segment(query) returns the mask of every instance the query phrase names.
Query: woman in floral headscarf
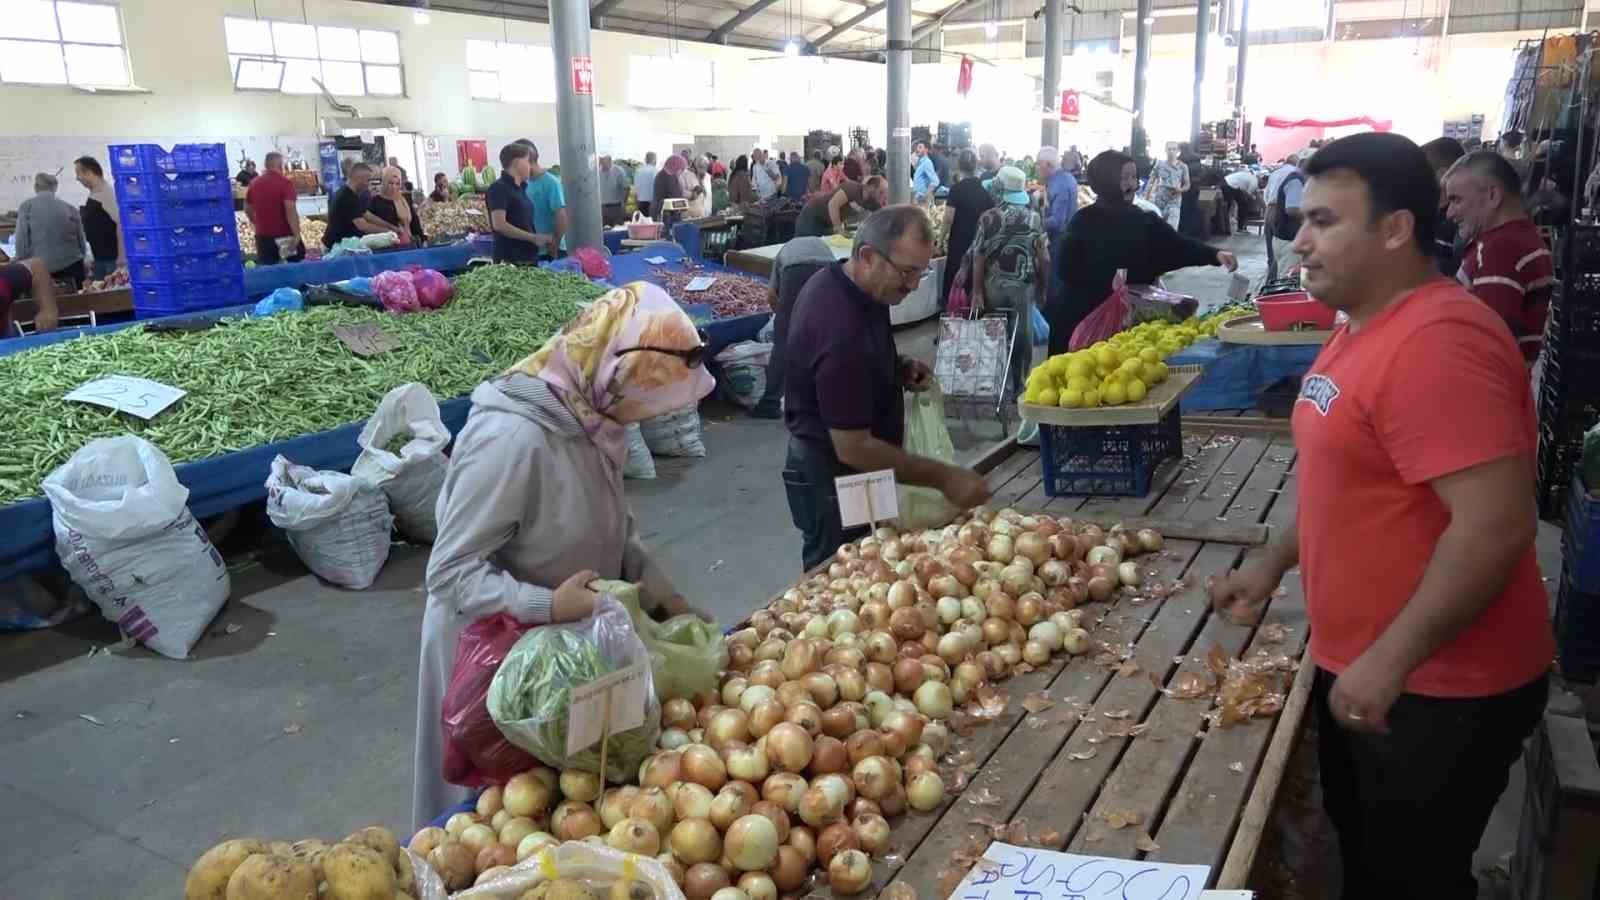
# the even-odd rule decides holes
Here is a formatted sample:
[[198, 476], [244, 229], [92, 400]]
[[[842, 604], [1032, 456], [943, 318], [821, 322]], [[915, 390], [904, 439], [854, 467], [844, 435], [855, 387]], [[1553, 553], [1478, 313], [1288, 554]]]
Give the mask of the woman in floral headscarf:
[[443, 779], [444, 747], [440, 716], [461, 630], [478, 619], [503, 612], [534, 626], [587, 618], [597, 598], [586, 586], [597, 578], [640, 582], [642, 605], [675, 614], [692, 610], [640, 542], [635, 521], [624, 500], [622, 475], [627, 425], [694, 404], [715, 385], [701, 363], [705, 348], [691, 320], [659, 287], [639, 282], [611, 291], [577, 316], [539, 350], [473, 392], [471, 414], [458, 436], [438, 504], [439, 530], [426, 571], [428, 596], [422, 629], [413, 810], [418, 827], [467, 795]]

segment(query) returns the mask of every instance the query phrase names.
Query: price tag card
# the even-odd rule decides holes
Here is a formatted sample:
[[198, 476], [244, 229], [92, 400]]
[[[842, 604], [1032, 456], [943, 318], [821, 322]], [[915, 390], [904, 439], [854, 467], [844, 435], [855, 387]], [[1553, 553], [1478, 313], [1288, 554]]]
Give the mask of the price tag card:
[[708, 276], [695, 276], [685, 287], [686, 292], [701, 292], [707, 290], [716, 282], [716, 278]]
[[610, 734], [617, 734], [643, 725], [648, 697], [648, 689], [652, 675], [648, 660], [642, 660], [588, 683], [571, 688], [567, 740], [567, 754], [573, 755], [599, 742], [605, 729], [606, 694], [610, 694]]
[[646, 257], [645, 260], [648, 263], [659, 265], [667, 262], [666, 258], [658, 255], [659, 256]]
[[1001, 900], [1005, 898], [1039, 897], [1042, 890], [1055, 897], [1104, 897], [1122, 900], [1200, 900], [1204, 894], [1210, 867], [1089, 856], [1015, 846], [995, 840], [950, 895], [948, 900]]
[[1232, 302], [1242, 302], [1248, 297], [1249, 279], [1244, 275], [1235, 271], [1231, 277], [1228, 295]]
[[367, 357], [375, 356], [401, 346], [399, 340], [373, 323], [333, 324], [331, 330], [341, 343], [358, 356]]
[[111, 375], [83, 384], [65, 395], [64, 399], [102, 406], [150, 420], [187, 394], [184, 390], [146, 379], [119, 375]]
[[848, 527], [884, 521], [898, 517], [896, 482], [893, 470], [881, 470], [857, 475], [837, 477], [835, 481], [843, 526]]

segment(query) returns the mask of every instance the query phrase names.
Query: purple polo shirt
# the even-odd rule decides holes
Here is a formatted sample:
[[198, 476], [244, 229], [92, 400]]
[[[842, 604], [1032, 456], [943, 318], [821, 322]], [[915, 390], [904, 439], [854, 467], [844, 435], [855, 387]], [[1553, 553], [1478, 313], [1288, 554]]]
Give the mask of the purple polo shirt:
[[797, 298], [788, 328], [785, 367], [785, 420], [792, 436], [832, 449], [829, 430], [869, 430], [876, 437], [898, 447], [904, 443], [904, 402], [899, 380], [899, 359], [892, 335], [889, 307], [870, 298], [844, 273], [843, 264], [837, 262], [811, 277]]

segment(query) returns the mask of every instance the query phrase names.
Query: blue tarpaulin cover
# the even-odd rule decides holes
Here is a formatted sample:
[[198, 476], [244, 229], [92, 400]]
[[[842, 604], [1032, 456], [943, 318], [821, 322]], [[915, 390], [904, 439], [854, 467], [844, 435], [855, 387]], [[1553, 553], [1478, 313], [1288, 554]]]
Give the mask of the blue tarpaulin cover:
[[1208, 339], [1197, 343], [1166, 359], [1169, 365], [1200, 365], [1204, 367], [1203, 375], [1183, 397], [1180, 405], [1183, 412], [1197, 412], [1225, 409], [1248, 409], [1254, 407], [1261, 392], [1284, 377], [1300, 376], [1308, 371], [1321, 349], [1320, 345], [1253, 345], [1224, 343], [1216, 339]]

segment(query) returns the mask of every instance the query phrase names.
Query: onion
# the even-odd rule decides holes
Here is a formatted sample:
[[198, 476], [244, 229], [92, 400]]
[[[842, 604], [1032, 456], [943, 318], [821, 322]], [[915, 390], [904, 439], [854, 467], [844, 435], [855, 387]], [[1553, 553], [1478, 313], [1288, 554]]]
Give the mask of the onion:
[[639, 788], [632, 786], [626, 786], [608, 791], [604, 794], [597, 809], [603, 824], [607, 830], [627, 815], [627, 807], [639, 795]]
[[662, 731], [658, 744], [662, 749], [671, 750], [680, 750], [691, 742], [687, 731], [681, 729], [669, 728]]
[[722, 844], [721, 835], [710, 821], [704, 818], [695, 817], [681, 820], [671, 830], [668, 843], [674, 856], [686, 865], [714, 862], [722, 855]]
[[521, 840], [516, 847], [516, 861], [520, 862], [535, 854], [543, 847], [559, 843], [554, 836], [544, 832], [534, 832]]
[[1088, 651], [1090, 643], [1088, 632], [1081, 628], [1073, 628], [1063, 634], [1063, 649], [1073, 655], [1082, 655]]
[[780, 843], [786, 840], [791, 826], [790, 816], [783, 806], [773, 801], [763, 800], [752, 805], [751, 814], [764, 816], [772, 821], [778, 832], [778, 839]]
[[897, 734], [905, 746], [914, 746], [920, 742], [924, 726], [921, 716], [916, 713], [898, 709], [885, 717], [882, 727], [885, 732], [891, 732]]
[[1024, 532], [1015, 539], [1014, 544], [1015, 554], [1029, 559], [1036, 566], [1040, 565], [1052, 558], [1052, 551], [1046, 538], [1034, 532]]
[[[1011, 564], [1007, 566], [1000, 574], [1000, 590], [1010, 597], [1016, 597], [1028, 592], [1031, 588], [1033, 574], [1031, 570], [1024, 565]], [[991, 601], [995, 594], [991, 594]]]
[[476, 804], [477, 815], [481, 818], [488, 819], [492, 817], [503, 809], [503, 788], [499, 786], [490, 786], [479, 797]]
[[851, 734], [845, 745], [852, 766], [857, 765], [864, 759], [883, 755], [883, 744], [881, 736], [876, 731], [864, 730]]
[[937, 761], [928, 753], [921, 754], [908, 752], [903, 765], [904, 776], [907, 781], [924, 772], [930, 772], [938, 773]]
[[898, 693], [905, 694], [913, 693], [926, 677], [919, 654], [919, 658], [902, 658], [896, 662], [892, 668], [895, 682], [895, 688]]
[[[774, 700], [785, 709], [799, 702], [809, 702], [811, 698], [802, 681], [797, 680], [783, 682], [778, 688]], [[777, 719], [771, 721], [767, 726], [768, 731], [771, 725], [783, 720], [781, 712]], [[756, 734], [755, 728], [754, 713], [752, 713], [752, 732]]]
[[498, 837], [492, 827], [486, 824], [475, 823], [463, 830], [459, 838], [460, 843], [464, 844], [476, 855], [486, 847], [498, 844]]
[[1028, 664], [1038, 667], [1048, 664], [1052, 652], [1041, 642], [1034, 640], [1027, 640], [1022, 649], [1022, 657]]
[[789, 709], [785, 718], [786, 723], [793, 724], [800, 727], [809, 735], [814, 737], [822, 731], [822, 711], [816, 704], [807, 699], [796, 703]]
[[867, 688], [865, 679], [861, 672], [854, 669], [838, 673], [834, 678], [838, 693], [838, 699], [845, 701], [859, 701], [864, 698]]
[[565, 801], [557, 806], [551, 817], [552, 833], [562, 840], [577, 840], [600, 834], [603, 824], [599, 815], [589, 805], [573, 801]]
[[1015, 621], [1008, 622], [1008, 634], [1007, 643], [1013, 644], [1019, 646], [1027, 640], [1025, 628]]
[[506, 783], [502, 796], [503, 807], [514, 816], [538, 817], [549, 809], [553, 794], [551, 787], [531, 772], [524, 772], [514, 776]]
[[800, 682], [804, 687], [810, 698], [819, 708], [819, 715], [821, 710], [832, 706], [838, 699], [838, 687], [834, 678], [830, 675], [823, 672], [814, 672], [806, 675]]
[[1044, 621], [1036, 624], [1029, 630], [1028, 636], [1029, 640], [1040, 643], [1051, 653], [1061, 649], [1062, 635], [1062, 629], [1053, 621]]
[[777, 857], [778, 837], [777, 828], [770, 819], [761, 815], [749, 814], [738, 819], [729, 827], [725, 836], [724, 847], [728, 857], [735, 867], [743, 871], [762, 871], [771, 865]]
[[[787, 711], [784, 703], [776, 697], [756, 705], [749, 715], [749, 733], [752, 738], [764, 737], [776, 725], [784, 721]], [[787, 682], [796, 686], [792, 692], [809, 698], [809, 695], [798, 682]]]
[[680, 728], [686, 730], [695, 726], [696, 717], [694, 705], [688, 699], [680, 698], [666, 700], [662, 705], [661, 723], [664, 728]]
[[[751, 739], [750, 727], [750, 716], [742, 709], [726, 709], [714, 715], [706, 728], [706, 739], [711, 748], [720, 751], [731, 743], [746, 742]], [[752, 708], [769, 699], [775, 698], [775, 692], [762, 686], [753, 686], [745, 690], [743, 699], [765, 691], [765, 696], [758, 699], [756, 703], [751, 704]]]
[[922, 736], [922, 744], [930, 748], [936, 756], [942, 756], [951, 748], [952, 738], [948, 726], [941, 722], [931, 722], [924, 726]]
[[797, 813], [800, 799], [809, 786], [804, 778], [793, 773], [779, 772], [771, 775], [762, 783], [761, 800], [774, 803], [791, 813]]
[[1021, 650], [1020, 645], [1014, 642], [1009, 642], [995, 647], [994, 651], [1001, 661], [1002, 665], [999, 678], [1010, 677], [1012, 667], [1016, 666], [1021, 660]]
[[1018, 598], [1015, 607], [1015, 621], [1023, 627], [1030, 627], [1043, 617], [1044, 598], [1037, 593], [1029, 592]]
[[968, 588], [956, 574], [947, 574], [937, 576], [931, 579], [928, 586], [929, 593], [936, 599], [949, 597], [958, 599], [968, 594]]
[[[962, 619], [971, 622], [980, 622], [987, 617], [987, 610], [984, 601], [975, 597], [964, 598], [961, 602], [961, 608]], [[985, 597], [994, 595], [992, 591], [986, 593]]]
[[1122, 585], [1133, 587], [1139, 586], [1142, 581], [1141, 574], [1136, 563], [1130, 561], [1121, 563], [1117, 567], [1118, 578]]
[[994, 681], [1002, 679], [1006, 674], [1006, 664], [993, 649], [977, 654], [976, 660], [984, 669], [985, 680]]
[[1089, 579], [1087, 586], [1089, 598], [1097, 602], [1103, 602], [1109, 599], [1114, 589], [1114, 585], [1108, 577], [1097, 576]]
[[731, 885], [729, 873], [721, 866], [713, 861], [691, 866], [685, 874], [683, 889], [688, 900], [710, 900], [717, 892]]
[[718, 890], [712, 895], [711, 900], [752, 900], [745, 891], [737, 887], [730, 886]]
[[651, 823], [640, 818], [629, 817], [624, 819], [611, 829], [607, 837], [607, 844], [615, 849], [642, 855], [655, 856], [660, 850], [660, 835]]
[[[864, 701], [868, 710], [869, 719], [874, 727], [878, 727], [887, 715], [894, 707], [893, 699], [886, 693], [882, 691], [869, 691]], [[917, 665], [920, 673], [920, 664]]]
[[985, 604], [986, 610], [990, 617], [1006, 620], [1014, 619], [1016, 612], [1016, 604], [1008, 592], [998, 591], [991, 594]]
[[766, 778], [770, 770], [768, 757], [761, 747], [740, 747], [728, 751], [726, 763], [729, 774], [734, 778], [748, 782], [756, 783]]
[[727, 780], [727, 770], [719, 754], [709, 746], [697, 744], [684, 747], [680, 762], [680, 772], [684, 780], [698, 784], [713, 792], [720, 790]]
[[778, 890], [789, 894], [799, 890], [809, 873], [809, 863], [803, 854], [792, 845], [779, 846], [776, 860], [770, 872], [771, 879]]
[[1015, 552], [1013, 540], [1010, 536], [997, 532], [987, 542], [986, 553], [989, 560], [1004, 564], [1009, 562], [1014, 558]]
[[939, 658], [951, 666], [956, 666], [966, 658], [971, 649], [964, 634], [957, 632], [951, 632], [942, 636], [939, 640], [937, 651]]
[[899, 580], [890, 586], [886, 600], [887, 606], [892, 610], [906, 607], [915, 602], [917, 593], [915, 584], [909, 580]]
[[900, 642], [918, 640], [927, 628], [921, 614], [913, 607], [904, 607], [893, 611], [890, 618], [890, 632], [894, 638]]
[[1064, 636], [1065, 632], [1080, 626], [1081, 622], [1081, 612], [1074, 610], [1054, 613], [1049, 620], [1059, 628]]
[[973, 563], [981, 558], [977, 551], [965, 548], [959, 548], [948, 554], [948, 558], [951, 563], [951, 573], [962, 586], [960, 595], [964, 596], [977, 580], [978, 574]]
[[708, 819], [721, 831], [725, 831], [734, 821], [748, 814], [756, 799], [753, 788], [741, 782], [731, 782], [714, 798]]
[[828, 878], [829, 886], [836, 894], [848, 896], [862, 893], [871, 884], [871, 867], [869, 858], [859, 850], [844, 850], [835, 855], [828, 868]]
[[484, 848], [478, 852], [475, 862], [475, 867], [479, 874], [478, 881], [486, 881], [498, 876], [499, 872], [505, 871], [516, 862], [514, 847], [510, 847], [499, 844], [495, 844]]
[[708, 819], [715, 796], [710, 789], [704, 785], [690, 781], [681, 783], [673, 794], [673, 812], [676, 819], [680, 821], [687, 819]]
[[[886, 631], [874, 631], [867, 636], [865, 647], [865, 656], [869, 661], [879, 663], [892, 663], [898, 654], [899, 641], [893, 635]], [[913, 612], [907, 607], [894, 612]], [[920, 616], [916, 619], [920, 624]]]
[[820, 828], [840, 820], [843, 814], [844, 804], [835, 793], [831, 793], [821, 785], [813, 783], [801, 797], [798, 810], [799, 817], [807, 825]]
[[773, 768], [779, 771], [795, 773], [802, 771], [810, 764], [813, 751], [813, 739], [806, 729], [792, 722], [783, 721], [775, 725], [767, 736], [766, 755]]
[[663, 751], [650, 756], [641, 764], [639, 772], [639, 782], [642, 788], [663, 788], [681, 779], [681, 753], [676, 751]]
[[1164, 540], [1161, 534], [1153, 529], [1146, 528], [1138, 530], [1135, 536], [1141, 551], [1146, 552], [1154, 552], [1162, 550], [1164, 546]]
[[1058, 561], [1070, 562], [1076, 560], [1079, 556], [1076, 537], [1064, 532], [1049, 536], [1048, 541], [1053, 555]]
[[1086, 556], [1087, 563], [1091, 565], [1105, 564], [1115, 566], [1121, 562], [1122, 554], [1120, 548], [1101, 545], [1090, 549]]
[[925, 682], [915, 692], [915, 702], [920, 713], [934, 719], [943, 719], [949, 717], [953, 709], [953, 700], [949, 687], [941, 682]]
[[[748, 686], [749, 682], [747, 678], [740, 676], [734, 676], [727, 679], [722, 685], [720, 696], [724, 704], [730, 707], [737, 706], [739, 699], [743, 692]], [[702, 720], [701, 724], [703, 728], [705, 724]]]
[[789, 837], [786, 845], [796, 850], [806, 862], [808, 867], [816, 861], [817, 854], [816, 839], [816, 832], [804, 824], [791, 825]]
[[745, 894], [749, 900], [778, 900], [778, 892], [774, 879], [765, 872], [750, 872], [743, 874], [738, 883], [737, 888]]
[[[658, 834], [668, 832], [674, 819], [674, 800], [661, 787], [648, 787], [642, 789], [639, 794], [627, 807], [628, 817], [643, 820], [654, 826]], [[655, 850], [648, 855], [655, 855]]]
[[1010, 638], [1010, 623], [1003, 619], [996, 617], [990, 617], [983, 622], [982, 631], [985, 643], [991, 647], [1007, 642]]
[[474, 824], [478, 824], [478, 818], [475, 814], [463, 812], [454, 814], [448, 819], [444, 829], [449, 837], [458, 839], [464, 830]]
[[[751, 671], [750, 678], [750, 688], [763, 686], [774, 690], [789, 678], [783, 674], [781, 660], [765, 660], [756, 664]], [[754, 703], [761, 701], [749, 699], [745, 693], [740, 696], [740, 708], [750, 711], [745, 706], [746, 702]], [[767, 699], [771, 695], [763, 695], [761, 699]]]
[[[811, 640], [796, 640], [787, 645], [781, 664], [781, 670], [787, 680], [796, 680], [820, 668], [821, 655], [817, 651], [817, 645]], [[827, 624], [824, 622], [824, 637], [827, 632]]]
[[911, 779], [906, 788], [907, 800], [912, 809], [925, 812], [935, 809], [943, 801], [945, 788], [942, 778], [937, 773], [929, 771], [920, 774]]
[[852, 828], [847, 823], [839, 822], [825, 828], [818, 832], [815, 840], [816, 862], [824, 866], [828, 865], [835, 856], [842, 852], [859, 849], [859, 839]]
[[762, 643], [754, 649], [754, 658], [757, 662], [776, 661], [781, 659], [786, 640], [776, 636], [780, 629], [774, 629]]
[[962, 610], [962, 599], [952, 596], [938, 598], [935, 608], [940, 623], [946, 626], [953, 624], [961, 618]]
[[873, 801], [878, 801], [898, 783], [898, 778], [889, 760], [882, 756], [873, 756], [862, 760], [854, 766], [851, 775], [852, 784], [859, 795]]
[[824, 712], [822, 718], [822, 730], [824, 734], [839, 739], [844, 739], [857, 730], [855, 713], [851, 707], [841, 704]]
[[843, 742], [828, 735], [820, 735], [814, 738], [811, 760], [806, 772], [811, 775], [817, 775], [844, 771], [849, 765], [849, 755]]

